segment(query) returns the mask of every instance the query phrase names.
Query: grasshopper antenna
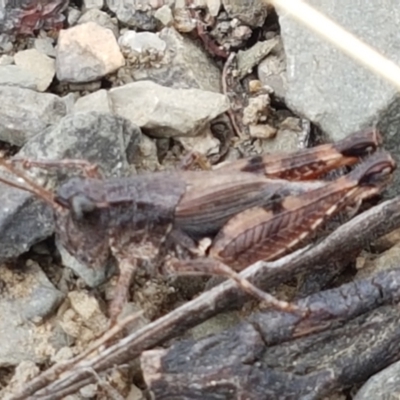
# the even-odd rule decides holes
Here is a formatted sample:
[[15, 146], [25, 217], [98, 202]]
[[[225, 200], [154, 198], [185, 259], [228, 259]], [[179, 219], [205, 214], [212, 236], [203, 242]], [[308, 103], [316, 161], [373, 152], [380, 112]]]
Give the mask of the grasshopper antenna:
[[0, 181], [8, 185], [34, 194], [48, 203], [52, 207], [55, 209], [60, 209], [58, 208], [63, 207], [55, 201], [53, 194], [44, 188], [37, 184], [26, 176], [16, 168], [12, 166], [10, 162], [6, 160], [0, 155], [0, 166], [4, 167], [7, 170], [12, 174], [16, 176], [26, 184], [21, 184], [4, 178], [0, 176]]

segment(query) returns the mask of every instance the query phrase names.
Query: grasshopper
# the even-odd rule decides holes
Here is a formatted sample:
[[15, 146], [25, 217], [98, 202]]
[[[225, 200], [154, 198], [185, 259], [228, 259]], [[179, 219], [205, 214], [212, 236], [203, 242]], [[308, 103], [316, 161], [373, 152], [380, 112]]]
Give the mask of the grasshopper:
[[[18, 160], [0, 160], [0, 164], [25, 181], [23, 185], [0, 178], [4, 182], [34, 193], [51, 205], [55, 215], [56, 237], [65, 249], [81, 261], [95, 268], [105, 263], [113, 255], [120, 265], [120, 281], [110, 313], [115, 318], [126, 296], [136, 258], [156, 256], [160, 245], [169, 247], [173, 244], [182, 246], [198, 257], [201, 252], [197, 245], [201, 239], [212, 238], [212, 243], [201, 258], [185, 261], [174, 258], [168, 261], [165, 268], [180, 272], [189, 270], [206, 273], [220, 273], [234, 279], [243, 289], [276, 307], [290, 311], [295, 309], [288, 303], [279, 301], [256, 287], [236, 273], [255, 261], [274, 259], [292, 250], [307, 239], [327, 219], [349, 206], [360, 203], [363, 199], [379, 192], [387, 184], [396, 165], [389, 154], [380, 151], [349, 174], [331, 182], [315, 180], [336, 168], [353, 165], [377, 150], [382, 141], [380, 134], [374, 129], [354, 133], [342, 141], [284, 155], [255, 157], [224, 164], [211, 171], [166, 171], [121, 178], [100, 179], [92, 168], [88, 177], [74, 177], [62, 184], [54, 194], [46, 190], [30, 180], [12, 164]], [[77, 165], [78, 161], [70, 160], [58, 161], [22, 160], [26, 166]], [[140, 247], [147, 238], [152, 245], [143, 252]]]

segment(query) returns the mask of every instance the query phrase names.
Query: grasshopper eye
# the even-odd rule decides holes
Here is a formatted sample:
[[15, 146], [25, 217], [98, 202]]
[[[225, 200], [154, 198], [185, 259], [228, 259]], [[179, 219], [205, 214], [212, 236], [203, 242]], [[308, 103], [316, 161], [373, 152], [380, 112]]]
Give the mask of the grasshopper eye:
[[73, 213], [75, 214], [78, 219], [82, 219], [84, 216], [84, 214], [94, 211], [96, 208], [96, 204], [87, 197], [85, 195], [79, 194], [74, 196], [70, 199], [70, 205], [71, 203]]

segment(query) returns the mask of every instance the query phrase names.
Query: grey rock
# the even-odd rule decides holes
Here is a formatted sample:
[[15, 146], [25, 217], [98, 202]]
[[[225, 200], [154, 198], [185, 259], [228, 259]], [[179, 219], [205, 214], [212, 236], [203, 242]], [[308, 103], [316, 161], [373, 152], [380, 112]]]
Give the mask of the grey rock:
[[259, 63], [257, 70], [259, 79], [263, 85], [271, 89], [276, 98], [283, 101], [286, 95], [287, 87], [286, 60], [285, 53], [281, 42], [278, 44], [264, 60]]
[[212, 92], [208, 92], [197, 89], [175, 89], [164, 87], [150, 81], [140, 81], [109, 90], [109, 94], [111, 99], [114, 112], [136, 123], [151, 135], [158, 137], [185, 136], [194, 136], [211, 120], [229, 108], [229, 101], [226, 96]]
[[33, 261], [28, 260], [24, 271], [28, 276], [23, 275], [26, 279], [29, 286], [29, 299], [20, 311], [19, 315], [24, 319], [36, 322], [42, 320], [51, 315], [64, 299], [65, 295], [60, 291], [54, 287], [38, 264]]
[[[287, 103], [293, 110], [309, 119], [320, 127], [334, 140], [340, 139], [352, 132], [377, 123], [384, 135], [385, 147], [395, 155], [400, 153], [399, 129], [400, 123], [400, 98], [395, 88], [354, 61], [304, 27], [284, 14], [280, 15], [281, 33], [287, 58], [288, 82]], [[343, 0], [332, 2], [328, 0], [319, 1], [314, 0], [309, 3], [365, 41], [373, 46], [396, 63], [400, 63], [400, 52], [398, 51], [400, 14], [392, 11], [398, 9], [398, 3], [394, 0], [379, 4], [372, 0], [358, 0], [350, 2]], [[395, 184], [389, 193], [400, 192], [399, 178], [395, 177]]]
[[151, 80], [161, 85], [176, 88], [197, 88], [209, 91], [221, 92], [221, 73], [219, 69], [203, 50], [198, 47], [194, 42], [184, 37], [173, 28], [163, 28], [158, 37], [168, 45], [162, 57], [158, 61], [152, 65], [140, 65], [132, 67], [122, 68], [125, 74], [135, 81], [144, 80]]
[[104, 265], [104, 268], [91, 268], [81, 262], [68, 252], [60, 243], [56, 243], [57, 250], [59, 251], [62, 261], [63, 265], [69, 268], [75, 272], [89, 287], [93, 288], [97, 287], [103, 283], [110, 277], [113, 270], [109, 265]]
[[54, 77], [55, 73], [55, 61], [51, 58], [41, 53], [35, 49], [29, 49], [18, 52], [14, 55], [15, 65], [29, 72], [34, 77], [36, 85], [35, 89], [40, 92], [45, 91], [50, 85]]
[[136, 53], [139, 57], [141, 54], [145, 54], [158, 53], [163, 54], [166, 49], [166, 44], [157, 34], [149, 32], [136, 32], [132, 30], [128, 30], [120, 36], [118, 40], [118, 44], [119, 44], [123, 53], [128, 55], [132, 53]]
[[[11, 52], [13, 49], [13, 44], [12, 39], [8, 34], [4, 33], [0, 33], [0, 51], [7, 53]], [[0, 15], [0, 19], [1, 21], [1, 16]]]
[[237, 57], [237, 66], [239, 78], [242, 78], [251, 73], [254, 67], [260, 63], [266, 56], [279, 47], [282, 47], [280, 43], [279, 38], [275, 38], [261, 42], [258, 42], [253, 46], [249, 49], [243, 51], [239, 51]]
[[105, 113], [95, 112], [82, 112], [69, 115], [62, 119], [57, 126], [36, 136], [25, 145], [18, 154], [19, 157], [47, 159], [54, 160], [67, 158], [71, 159], [84, 159], [96, 164], [100, 167], [101, 171], [108, 176], [117, 176], [128, 167], [125, 151], [132, 141], [139, 140], [141, 133], [139, 128], [125, 119]]
[[1, 205], [0, 212], [0, 233], [1, 237], [0, 256], [0, 263], [17, 256], [29, 250], [32, 245], [44, 239], [52, 234], [54, 229], [53, 216], [52, 210], [45, 204], [37, 199], [34, 195], [8, 186], [0, 183], [0, 201]]
[[36, 84], [36, 80], [34, 74], [24, 68], [14, 65], [4, 65], [0, 67], [0, 85], [4, 85], [11, 86], [36, 90], [37, 85]]
[[104, 28], [93, 22], [87, 22], [66, 30], [61, 30], [59, 36], [58, 42], [56, 63], [57, 77], [60, 81], [64, 81], [77, 83], [94, 81], [106, 75], [115, 71], [126, 63], [120, 51], [114, 35], [111, 30]]
[[219, 154], [220, 147], [220, 143], [218, 139], [214, 137], [210, 129], [205, 129], [198, 135], [193, 137], [189, 136], [183, 137], [178, 137], [177, 141], [182, 144], [183, 148], [192, 151], [209, 156], [215, 155]]
[[262, 26], [267, 16], [267, 4], [262, 0], [222, 0], [222, 3], [226, 11], [231, 18], [237, 18], [244, 23], [253, 27]]
[[219, 13], [221, 6], [221, 0], [206, 0], [208, 10], [211, 16], [216, 17]]
[[95, 92], [89, 94], [78, 99], [74, 105], [73, 112], [84, 112], [95, 111], [107, 113], [112, 113], [110, 101], [107, 90], [102, 89]]
[[28, 262], [23, 271], [16, 271], [0, 266], [2, 282], [5, 286], [0, 301], [0, 340], [2, 344], [0, 348], [0, 367], [17, 366], [21, 361], [30, 360], [40, 364], [47, 361], [51, 354], [67, 344], [67, 336], [63, 334], [54, 321], [48, 320], [44, 323], [47, 327], [35, 325], [50, 316], [63, 300], [65, 296], [53, 286], [44, 273], [36, 263]]
[[68, 11], [67, 15], [68, 26], [71, 26], [69, 27], [76, 25], [78, 21], [82, 14], [82, 12], [76, 8], [74, 7], [68, 7]]
[[156, 30], [157, 22], [153, 15], [155, 10], [151, 7], [150, 2], [141, 0], [106, 0], [106, 4], [110, 10], [116, 14], [118, 20], [130, 27], [138, 30], [147, 31], [152, 31]]
[[53, 39], [52, 39], [48, 37], [44, 38], [36, 38], [34, 41], [34, 48], [41, 53], [46, 55], [52, 58], [56, 58], [56, 52]]
[[162, 26], [169, 26], [173, 24], [174, 19], [173, 14], [171, 8], [167, 5], [165, 4], [155, 12], [154, 17], [158, 20], [164, 25]]
[[1, 56], [0, 57], [0, 66], [12, 65], [14, 62], [14, 58], [12, 56], [5, 54]]
[[15, 87], [0, 86], [0, 139], [15, 145], [21, 146], [30, 138], [42, 132], [48, 127], [52, 126], [59, 122], [61, 118], [65, 116], [67, 112], [65, 104], [58, 96], [47, 93], [40, 93], [27, 89]]
[[115, 18], [111, 18], [109, 14], [98, 9], [92, 8], [85, 12], [78, 20], [78, 24], [84, 24], [82, 23], [92, 22], [96, 23], [104, 28], [111, 30], [117, 39], [119, 35], [119, 30], [117, 22]]
[[100, 10], [104, 5], [104, 0], [84, 0], [84, 8], [87, 10], [93, 9], [97, 9]]
[[368, 400], [372, 399], [376, 400], [383, 399], [398, 399], [400, 396], [400, 360], [385, 369], [373, 376], [363, 385], [354, 398], [354, 400]]
[[[74, 106], [76, 102], [79, 98], [79, 93], [70, 92], [65, 96], [64, 96], [60, 99], [64, 102], [67, 112], [67, 114], [71, 114], [74, 110]], [[103, 111], [101, 110], [95, 110], [98, 111]], [[83, 111], [87, 111], [85, 110], [80, 110]], [[91, 110], [86, 110], [89, 111], [93, 111]]]

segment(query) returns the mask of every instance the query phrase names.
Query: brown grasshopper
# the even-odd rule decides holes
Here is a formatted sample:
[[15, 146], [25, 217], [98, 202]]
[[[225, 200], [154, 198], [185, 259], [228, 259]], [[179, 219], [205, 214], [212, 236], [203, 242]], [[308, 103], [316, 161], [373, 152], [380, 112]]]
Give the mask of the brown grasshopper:
[[[375, 129], [356, 133], [339, 142], [299, 151], [293, 154], [268, 157], [255, 157], [230, 163], [211, 171], [167, 171], [122, 178], [101, 179], [92, 177], [75, 177], [62, 184], [54, 195], [28, 179], [8, 161], [0, 160], [0, 164], [25, 181], [29, 188], [7, 181], [14, 186], [33, 192], [52, 205], [55, 212], [56, 236], [61, 244], [81, 261], [95, 267], [104, 264], [112, 254], [119, 262], [121, 273], [118, 296], [125, 298], [136, 259], [149, 254], [134, 254], [143, 242], [143, 237], [147, 237], [153, 245], [148, 252], [153, 257], [161, 243], [172, 241], [189, 249], [196, 255], [196, 243], [204, 237], [215, 237], [208, 253], [208, 257], [184, 262], [174, 259], [167, 264], [178, 271], [190, 269], [207, 273], [221, 273], [235, 279], [246, 291], [275, 306], [287, 310], [293, 309], [288, 303], [278, 301], [239, 276], [230, 267], [240, 270], [256, 260], [270, 260], [290, 251], [333, 214], [381, 190], [396, 166], [388, 153], [379, 153], [348, 175], [330, 183], [314, 180], [337, 167], [353, 165], [376, 150], [381, 143], [381, 137]], [[24, 160], [26, 166], [59, 165], [59, 162]], [[111, 314], [115, 317], [120, 308], [122, 300], [114, 300]], [[63, 164], [77, 164], [73, 160]], [[308, 182], [299, 182], [302, 178]]]

